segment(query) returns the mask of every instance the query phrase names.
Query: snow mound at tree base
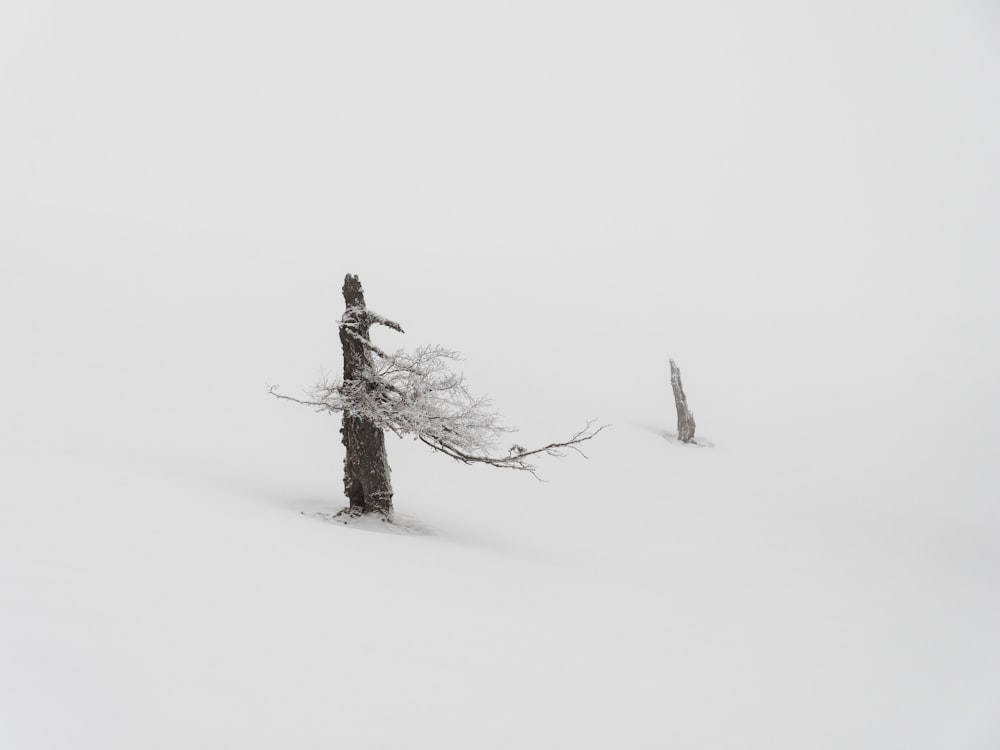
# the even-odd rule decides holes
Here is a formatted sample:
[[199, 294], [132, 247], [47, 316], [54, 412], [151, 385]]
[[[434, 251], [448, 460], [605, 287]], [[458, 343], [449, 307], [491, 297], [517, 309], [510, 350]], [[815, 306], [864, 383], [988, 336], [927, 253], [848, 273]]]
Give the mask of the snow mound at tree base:
[[700, 436], [697, 436], [691, 440], [686, 442], [680, 440], [677, 431], [661, 430], [657, 433], [664, 439], [676, 444], [683, 446], [708, 447], [710, 448], [715, 447], [715, 443], [708, 439]]
[[367, 531], [373, 531], [385, 533], [427, 536], [433, 535], [434, 531], [421, 521], [404, 514], [395, 513], [391, 520], [379, 514], [352, 515], [347, 507], [336, 512], [309, 512], [303, 511], [302, 515], [320, 520]]

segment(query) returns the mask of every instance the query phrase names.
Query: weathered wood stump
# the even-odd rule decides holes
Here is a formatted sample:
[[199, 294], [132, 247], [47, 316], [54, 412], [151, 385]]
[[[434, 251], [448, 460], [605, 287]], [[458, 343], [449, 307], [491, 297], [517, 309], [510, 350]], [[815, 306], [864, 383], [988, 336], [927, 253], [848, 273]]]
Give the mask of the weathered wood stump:
[[681, 381], [680, 371], [675, 362], [670, 359], [671, 381], [677, 414], [677, 425], [678, 439], [686, 443], [693, 442], [696, 426], [693, 414], [689, 409]]

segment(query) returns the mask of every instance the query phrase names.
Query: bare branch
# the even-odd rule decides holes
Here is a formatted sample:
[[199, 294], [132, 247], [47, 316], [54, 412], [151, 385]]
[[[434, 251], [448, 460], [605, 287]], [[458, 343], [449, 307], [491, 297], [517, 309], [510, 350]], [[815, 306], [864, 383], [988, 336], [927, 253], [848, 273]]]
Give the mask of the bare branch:
[[467, 453], [447, 442], [433, 440], [422, 435], [418, 436], [419, 440], [434, 450], [466, 464], [480, 463], [495, 467], [525, 471], [539, 478], [534, 465], [526, 461], [527, 457], [543, 454], [561, 458], [566, 455], [561, 449], [571, 449], [587, 459], [587, 457], [579, 447], [580, 443], [590, 440], [610, 425], [602, 425], [596, 429], [592, 429], [593, 419], [586, 426], [564, 442], [556, 442], [530, 450], [516, 444], [512, 446], [507, 456], [499, 456]]
[[[291, 401], [295, 403], [316, 407], [319, 410], [333, 410], [329, 401], [307, 401], [288, 396], [277, 392], [278, 385], [272, 385], [267, 387], [269, 394], [279, 399]], [[335, 409], [338, 411], [341, 409]]]

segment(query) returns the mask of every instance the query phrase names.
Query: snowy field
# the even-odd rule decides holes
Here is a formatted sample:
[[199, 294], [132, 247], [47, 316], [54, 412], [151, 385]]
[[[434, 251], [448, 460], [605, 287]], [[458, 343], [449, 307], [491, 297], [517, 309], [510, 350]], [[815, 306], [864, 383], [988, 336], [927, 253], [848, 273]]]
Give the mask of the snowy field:
[[[1000, 302], [1000, 12], [988, 1], [756, 3], [591, 2], [421, 3], [12, 1], [0, 6], [0, 309], [3, 337], [0, 515], [0, 748], [7, 750], [674, 748], [716, 750], [995, 750], [1000, 747]], [[579, 455], [540, 464], [542, 477], [458, 465], [410, 440], [387, 439], [398, 511], [410, 530], [350, 528], [321, 519], [343, 506], [338, 419], [268, 397], [269, 383], [297, 396], [339, 365], [340, 285], [346, 272], [359, 273], [371, 308], [401, 322], [407, 333], [374, 332], [384, 348], [438, 343], [461, 350], [470, 387], [491, 396], [526, 446], [568, 436], [591, 418], [612, 425]], [[705, 448], [677, 444], [667, 358], [677, 360]]]

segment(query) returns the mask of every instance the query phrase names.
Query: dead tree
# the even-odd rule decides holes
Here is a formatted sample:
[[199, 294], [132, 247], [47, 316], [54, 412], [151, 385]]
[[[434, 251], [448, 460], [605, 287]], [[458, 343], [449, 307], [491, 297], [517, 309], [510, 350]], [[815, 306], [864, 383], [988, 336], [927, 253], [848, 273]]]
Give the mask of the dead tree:
[[392, 489], [383, 433], [386, 429], [401, 437], [408, 434], [437, 452], [465, 464], [480, 464], [529, 472], [537, 477], [532, 459], [540, 455], [563, 457], [567, 448], [582, 454], [579, 445], [597, 435], [605, 426], [594, 428], [592, 422], [566, 440], [531, 449], [515, 444], [504, 454], [495, 453], [496, 441], [511, 430], [502, 426], [488, 399], [473, 396], [465, 386], [464, 377], [451, 371], [447, 364], [460, 358], [456, 352], [437, 346], [423, 346], [412, 352], [401, 350], [388, 354], [370, 341], [370, 326], [381, 325], [402, 333], [402, 326], [368, 309], [358, 276], [347, 274], [343, 288], [346, 309], [338, 327], [343, 353], [343, 379], [316, 385], [311, 400], [301, 400], [278, 393], [274, 385], [268, 391], [279, 398], [314, 407], [318, 411], [342, 414], [342, 442], [345, 448], [344, 485], [351, 515], [378, 514], [387, 520], [393, 519]]
[[674, 361], [670, 358], [671, 382], [677, 414], [677, 425], [678, 439], [683, 442], [689, 443], [694, 441], [695, 429], [696, 425], [693, 414], [689, 409], [681, 381], [680, 370]]
[[[389, 518], [392, 514], [392, 488], [383, 430], [355, 408], [344, 407], [341, 431], [345, 453], [343, 481], [351, 515], [378, 513]], [[358, 276], [347, 274], [342, 290], [346, 308], [339, 330], [343, 354], [343, 385], [349, 388], [370, 388], [367, 375], [374, 365], [369, 332], [372, 321], [368, 314], [361, 285]], [[397, 330], [403, 331], [398, 325], [390, 325]]]

